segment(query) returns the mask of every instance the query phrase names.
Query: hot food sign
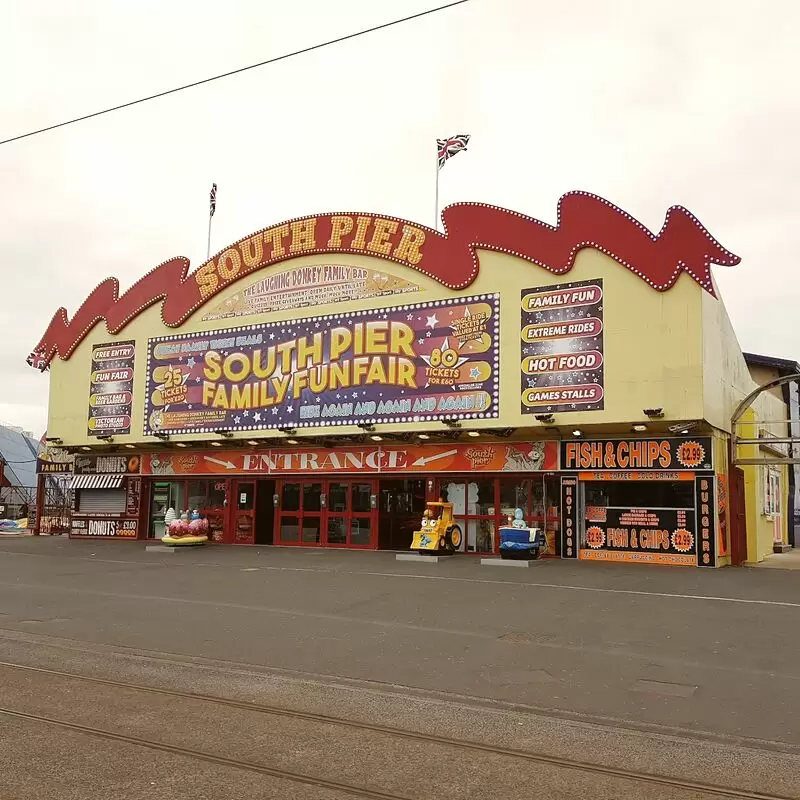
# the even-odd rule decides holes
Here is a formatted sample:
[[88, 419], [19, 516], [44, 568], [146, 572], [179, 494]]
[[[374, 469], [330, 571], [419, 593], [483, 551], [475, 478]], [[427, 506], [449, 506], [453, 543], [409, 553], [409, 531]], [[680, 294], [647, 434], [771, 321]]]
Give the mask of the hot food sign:
[[201, 432], [219, 430], [246, 430], [425, 421], [447, 418], [481, 418], [498, 417], [499, 353], [498, 295], [491, 294], [280, 322], [153, 339], [149, 340], [145, 434]]

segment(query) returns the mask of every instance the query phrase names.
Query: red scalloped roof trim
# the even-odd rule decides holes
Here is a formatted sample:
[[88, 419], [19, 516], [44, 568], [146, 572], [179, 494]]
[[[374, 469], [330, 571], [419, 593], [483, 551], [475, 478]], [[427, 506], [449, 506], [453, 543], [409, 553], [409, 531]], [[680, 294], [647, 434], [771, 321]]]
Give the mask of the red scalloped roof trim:
[[[587, 247], [598, 249], [628, 268], [656, 290], [667, 291], [685, 271], [707, 291], [714, 296], [710, 264], [733, 266], [741, 259], [721, 246], [691, 213], [679, 205], [669, 208], [662, 228], [656, 236], [628, 214], [602, 198], [583, 192], [570, 192], [559, 199], [557, 224], [552, 226], [519, 213], [486, 204], [458, 203], [443, 209], [444, 234], [399, 218], [354, 213], [317, 215], [288, 221], [316, 220], [316, 242], [329, 242], [332, 216], [367, 216], [392, 220], [425, 231], [422, 260], [412, 267], [451, 289], [461, 290], [473, 282], [480, 268], [476, 250], [483, 249], [515, 255], [558, 275], [571, 270], [578, 252]], [[163, 301], [161, 315], [166, 326], [178, 327], [195, 311], [234, 282], [266, 266], [300, 256], [328, 253], [352, 253], [390, 260], [398, 259], [361, 249], [322, 247], [276, 258], [265, 258], [255, 267], [219, 283], [214, 292], [203, 298], [193, 273], [189, 275], [189, 261], [181, 256], [162, 263], [119, 297], [119, 282], [113, 277], [98, 284], [70, 321], [64, 308], [59, 308], [29, 360], [43, 370], [55, 355], [66, 360], [99, 321], [105, 320], [110, 334], [119, 333], [131, 319], [158, 301]]]

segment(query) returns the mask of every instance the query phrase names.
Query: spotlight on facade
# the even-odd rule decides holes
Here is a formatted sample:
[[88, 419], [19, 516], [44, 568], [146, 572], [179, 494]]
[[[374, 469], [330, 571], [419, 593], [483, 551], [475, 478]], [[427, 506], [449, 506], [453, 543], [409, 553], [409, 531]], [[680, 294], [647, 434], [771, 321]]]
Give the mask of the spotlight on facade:
[[107, 443], [109, 443], [113, 442], [113, 437], [109, 435], [103, 435], [105, 436], [101, 436], [95, 437], [99, 440], [101, 440]]
[[572, 435], [575, 437], [579, 437], [582, 435], [582, 431], [579, 429], [575, 429], [572, 431]]
[[632, 430], [639, 433], [647, 430], [647, 426], [644, 424], [636, 424], [632, 426]]
[[371, 424], [361, 424], [357, 426], [363, 430], [367, 432], [372, 432], [375, 430], [375, 426]]
[[45, 441], [48, 443], [51, 443], [59, 446], [63, 444], [63, 440], [59, 437], [46, 437]]
[[167, 441], [170, 438], [168, 434], [161, 432], [154, 432], [153, 436], [163, 441]]
[[213, 431], [215, 434], [224, 438], [233, 438], [233, 433], [229, 430], [223, 429]]
[[294, 428], [279, 428], [278, 430], [282, 433], [289, 435], [292, 435], [296, 433], [296, 429]]
[[644, 415], [651, 419], [659, 419], [664, 417], [664, 413], [663, 408], [648, 408], [643, 410]]
[[452, 419], [442, 419], [441, 422], [445, 425], [450, 428], [460, 428], [461, 424], [458, 420]]
[[539, 422], [549, 424], [553, 423], [554, 419], [554, 414], [542, 414], [540, 415], [535, 415], [535, 419]]
[[693, 430], [698, 426], [698, 422], [694, 421], [695, 422], [684, 422], [669, 426], [668, 430], [674, 434], [686, 435]]

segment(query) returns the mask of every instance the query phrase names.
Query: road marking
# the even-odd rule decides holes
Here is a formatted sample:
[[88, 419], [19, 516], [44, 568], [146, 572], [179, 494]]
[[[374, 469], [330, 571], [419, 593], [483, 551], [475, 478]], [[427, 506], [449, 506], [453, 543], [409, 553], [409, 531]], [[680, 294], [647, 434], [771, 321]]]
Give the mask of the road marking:
[[362, 574], [374, 576], [462, 582], [507, 586], [540, 588], [642, 596], [748, 604], [795, 608], [800, 608], [800, 603], [780, 601], [684, 594], [663, 592], [650, 592], [634, 590], [579, 586], [566, 584], [538, 583], [514, 581], [505, 581], [485, 579], [476, 579], [442, 576], [420, 575], [400, 573], [366, 572], [351, 572], [350, 574]]
[[[638, 596], [735, 603], [791, 608], [800, 608], [800, 603], [782, 601], [699, 595], [664, 592], [650, 592], [638, 590], [616, 589], [547, 583], [468, 578], [436, 575], [419, 575], [411, 573], [401, 573], [330, 569], [326, 568], [310, 568], [264, 565], [259, 569], [276, 571], [299, 572], [311, 572], [335, 575], [366, 575], [370, 576], [444, 581], [517, 587], [528, 587]], [[137, 561], [120, 561], [105, 559], [66, 556], [78, 560], [85, 560], [101, 563], [115, 563], [139, 566], [148, 563]], [[207, 566], [222, 567], [236, 567], [236, 564], [201, 562], [188, 562], [185, 566], [203, 567]], [[11, 552], [4, 552], [4, 556], [17, 555], [60, 558], [65, 561], [64, 556], [51, 556], [47, 554]]]

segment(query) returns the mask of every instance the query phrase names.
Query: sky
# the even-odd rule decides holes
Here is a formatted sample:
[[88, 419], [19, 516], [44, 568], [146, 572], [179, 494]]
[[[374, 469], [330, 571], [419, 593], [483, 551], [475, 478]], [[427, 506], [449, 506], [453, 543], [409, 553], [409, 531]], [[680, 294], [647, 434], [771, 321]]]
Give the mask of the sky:
[[[24, 363], [58, 306], [72, 314], [99, 281], [115, 275], [123, 291], [160, 262], [183, 254], [196, 266], [205, 260], [209, 186], [219, 184], [211, 252], [259, 229], [291, 217], [330, 211], [371, 211], [434, 224], [435, 138], [470, 133], [470, 149], [448, 162], [441, 174], [440, 202], [475, 201], [501, 205], [554, 224], [559, 196], [581, 189], [604, 196], [657, 232], [670, 205], [685, 205], [742, 264], [713, 271], [743, 349], [800, 360], [796, 302], [800, 285], [791, 235], [800, 213], [800, 159], [798, 152], [800, 49], [796, 47], [800, 3], [784, 0], [757, 4], [741, 0], [644, 3], [639, 0], [575, 0], [563, 4], [523, 0], [472, 0], [465, 4], [380, 32], [58, 130], [0, 146], [0, 276], [0, 420], [42, 434], [46, 425], [48, 379]], [[305, 0], [295, 3], [266, 0], [73, 0], [69, 3], [0, 1], [0, 140], [5, 138], [263, 60], [440, 5], [436, 0]]]

